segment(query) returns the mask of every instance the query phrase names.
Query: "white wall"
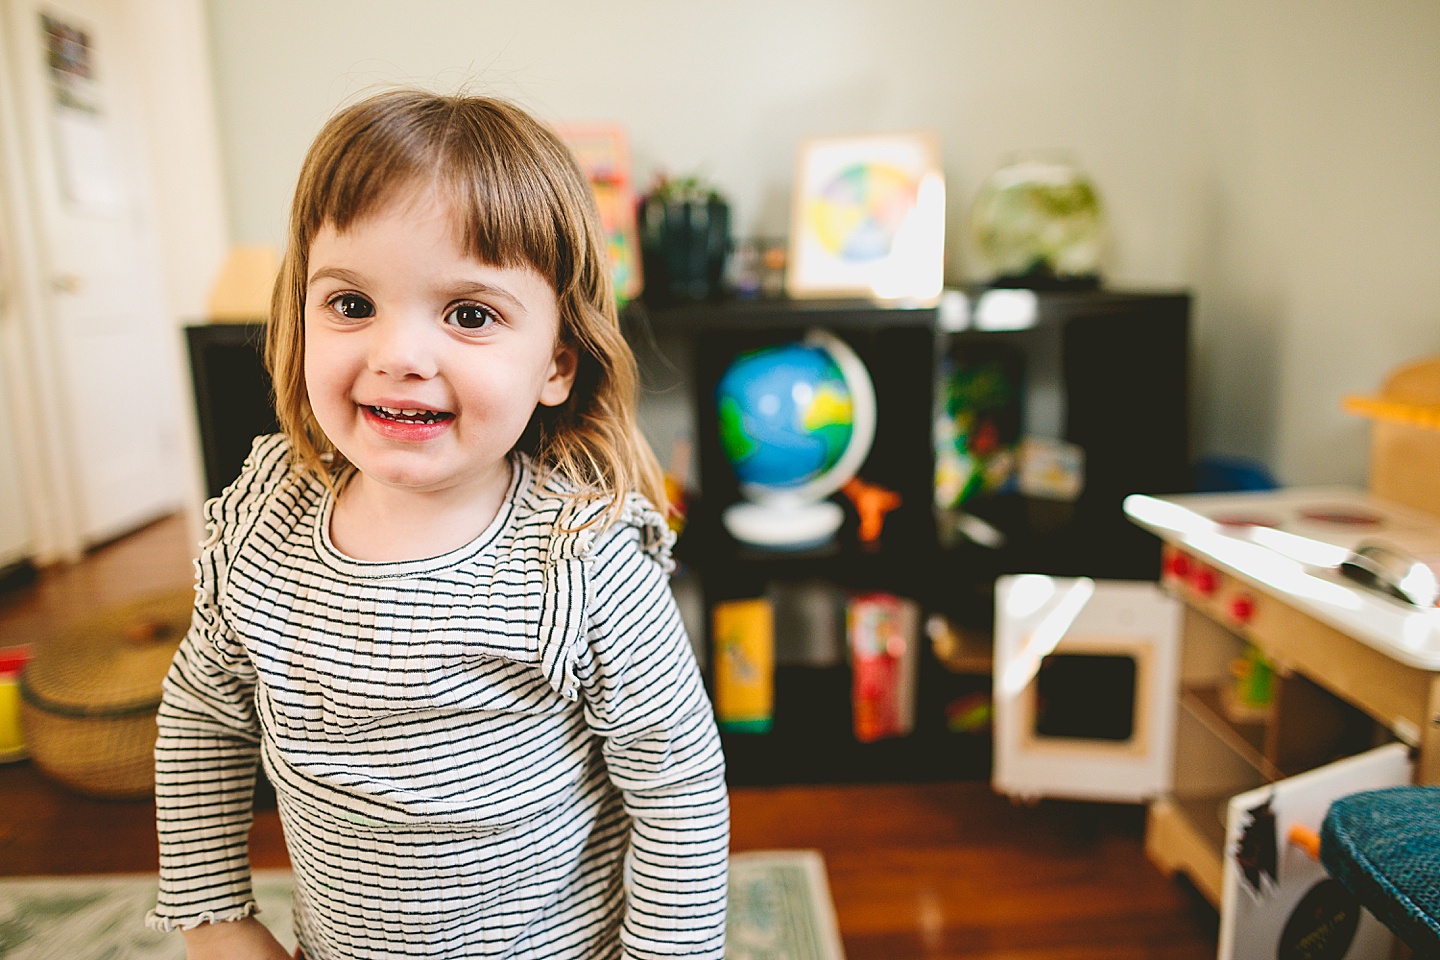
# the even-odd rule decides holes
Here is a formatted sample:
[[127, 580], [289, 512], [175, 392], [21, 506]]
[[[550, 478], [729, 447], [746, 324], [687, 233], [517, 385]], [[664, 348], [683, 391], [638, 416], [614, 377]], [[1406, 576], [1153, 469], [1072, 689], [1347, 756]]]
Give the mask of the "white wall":
[[176, 326], [204, 320], [210, 289], [228, 248], [228, 227], [205, 12], [202, 0], [126, 0], [130, 9], [129, 26], [145, 56], [136, 64], [151, 174], [164, 259], [167, 302]]
[[939, 133], [950, 199], [950, 275], [955, 281], [984, 273], [965, 242], [966, 209], [981, 180], [1015, 150], [1061, 148], [1093, 174], [1108, 204], [1113, 235], [1105, 269], [1111, 285], [1185, 285], [1198, 294], [1195, 389], [1198, 450], [1259, 457], [1289, 483], [1364, 482], [1364, 427], [1338, 411], [1341, 393], [1373, 389], [1388, 368], [1440, 345], [1440, 5], [1431, 0], [955, 0], [734, 0], [730, 2], [499, 0], [208, 0], [233, 241], [279, 243], [294, 177], [308, 140], [337, 105], [379, 85], [403, 82], [495, 93], [517, 99], [548, 120], [615, 119], [629, 127], [640, 182], [657, 171], [706, 173], [732, 198], [740, 235], [785, 233], [795, 148], [805, 135], [926, 127]]
[[[183, 326], [206, 320], [209, 294], [230, 245], [207, 25], [203, 0], [126, 0], [129, 10], [128, 25], [134, 38], [132, 47], [147, 53], [136, 66], [157, 228], [160, 238], [166, 303], [174, 333], [171, 343], [179, 400], [183, 409], [192, 410], [188, 356], [183, 338]], [[190, 543], [198, 545], [203, 535], [201, 509], [205, 492], [198, 426], [193, 416], [180, 417], [182, 461], [189, 469], [182, 486]]]
[[1363, 481], [1368, 433], [1365, 423], [1337, 411], [1342, 395], [1375, 391], [1388, 370], [1406, 359], [1440, 351], [1440, 5], [1430, 0], [1297, 0], [1257, 3], [1240, 0], [1196, 0], [1190, 6], [1186, 101], [1190, 109], [1187, 192], [1194, 209], [1188, 256], [1192, 281], [1201, 294], [1199, 358], [1201, 442], [1211, 449], [1229, 449], [1269, 459], [1286, 482]]

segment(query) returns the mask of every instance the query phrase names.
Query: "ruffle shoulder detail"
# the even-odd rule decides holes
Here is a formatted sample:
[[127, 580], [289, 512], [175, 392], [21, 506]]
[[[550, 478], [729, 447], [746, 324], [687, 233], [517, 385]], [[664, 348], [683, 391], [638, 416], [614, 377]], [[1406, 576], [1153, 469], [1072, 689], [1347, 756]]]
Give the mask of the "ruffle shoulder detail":
[[[219, 496], [205, 502], [202, 512], [206, 534], [194, 563], [196, 604], [198, 610], [223, 620], [223, 599], [228, 588], [230, 566], [269, 505], [273, 503], [275, 492], [290, 482], [303, 482], [295, 467], [290, 444], [282, 434], [256, 437], [238, 476]], [[237, 645], [222, 644], [215, 650], [229, 666], [242, 663], [243, 653]], [[217, 643], [229, 630], [214, 632]]]
[[629, 527], [638, 531], [640, 549], [669, 573], [676, 567], [673, 557], [676, 534], [659, 511], [644, 496], [631, 492], [626, 497], [618, 515], [612, 524], [606, 523], [612, 505], [610, 501], [590, 501], [570, 505], [561, 510], [556, 528], [550, 542], [549, 557], [551, 561], [575, 557], [586, 559], [592, 556], [599, 541], [617, 534], [619, 529]]
[[553, 477], [538, 489], [531, 520], [549, 525], [540, 631], [540, 653], [542, 669], [549, 683], [562, 696], [574, 702], [580, 696], [576, 665], [585, 648], [592, 580], [591, 568], [600, 542], [629, 528], [638, 530], [640, 548], [668, 573], [674, 569], [672, 554], [676, 536], [658, 510], [645, 498], [635, 493], [628, 494], [614, 522], [606, 524], [613, 501], [600, 499], [579, 500]]
[[202, 550], [213, 547], [223, 539], [235, 544], [249, 530], [278, 486], [288, 478], [297, 478], [291, 446], [281, 433], [257, 437], [253, 442], [239, 474], [217, 497], [207, 500], [202, 510], [206, 528], [206, 539], [201, 543]]

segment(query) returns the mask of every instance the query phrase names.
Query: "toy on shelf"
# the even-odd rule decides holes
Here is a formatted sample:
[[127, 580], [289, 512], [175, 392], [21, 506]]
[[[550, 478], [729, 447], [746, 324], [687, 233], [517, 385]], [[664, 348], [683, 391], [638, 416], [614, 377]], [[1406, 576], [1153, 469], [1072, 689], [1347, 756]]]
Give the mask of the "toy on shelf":
[[987, 693], [976, 691], [954, 699], [947, 703], [944, 709], [947, 729], [952, 733], [983, 735], [989, 735], [992, 729], [993, 705], [991, 696]]
[[935, 501], [942, 540], [952, 541], [966, 534], [962, 526], [967, 502], [975, 497], [1000, 491], [1013, 481], [1016, 465], [1016, 447], [1020, 429], [1021, 359], [1013, 350], [972, 346], [955, 346], [941, 356], [933, 436], [935, 455]]
[[719, 726], [727, 732], [768, 733], [773, 723], [774, 683], [774, 617], [772, 604], [762, 597], [717, 603], [712, 614], [714, 646], [715, 704]]
[[913, 730], [915, 718], [915, 691], [918, 656], [918, 606], [912, 601], [887, 593], [868, 593], [853, 597], [846, 612], [852, 659], [854, 732], [857, 740], [865, 742], [907, 735]]
[[1020, 443], [1018, 482], [1020, 491], [1031, 498], [1071, 502], [1078, 499], [1084, 487], [1084, 450], [1075, 444], [1035, 436], [1026, 438]]
[[678, 535], [683, 532], [688, 517], [691, 495], [688, 484], [691, 444], [687, 438], [676, 441], [672, 447], [670, 463], [663, 476], [666, 501], [666, 524]]
[[621, 304], [635, 299], [644, 287], [636, 213], [636, 196], [632, 185], [628, 137], [623, 127], [611, 124], [565, 124], [557, 129], [574, 154], [591, 185], [607, 245], [615, 293]]
[[1230, 669], [1234, 681], [1223, 700], [1224, 711], [1236, 723], [1266, 721], [1273, 715], [1275, 692], [1275, 670], [1273, 665], [1257, 647], [1248, 644], [1244, 656], [1231, 661]]
[[859, 517], [858, 539], [863, 545], [877, 545], [881, 536], [886, 515], [901, 506], [903, 498], [896, 492], [876, 484], [872, 484], [857, 478], [851, 478], [841, 487], [842, 491], [855, 507]]
[[736, 475], [744, 502], [733, 504], [721, 515], [725, 527], [736, 540], [763, 548], [796, 550], [817, 547], [830, 541], [843, 522], [843, 509], [826, 499], [857, 473], [870, 451], [875, 432], [876, 404], [874, 388], [863, 362], [845, 342], [826, 331], [811, 330], [803, 340], [743, 353], [728, 367], [715, 389], [721, 446]]

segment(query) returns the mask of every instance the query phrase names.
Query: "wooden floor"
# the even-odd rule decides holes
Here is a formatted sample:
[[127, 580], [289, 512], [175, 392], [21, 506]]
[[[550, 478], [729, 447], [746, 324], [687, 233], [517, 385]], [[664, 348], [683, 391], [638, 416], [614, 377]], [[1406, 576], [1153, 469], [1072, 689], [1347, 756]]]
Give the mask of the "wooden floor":
[[[733, 790], [733, 849], [814, 848], [824, 854], [848, 960], [903, 960], [907, 958], [990, 958], [1006, 960], [1198, 960], [1215, 956], [1215, 914], [1187, 885], [1164, 878], [1143, 856], [1141, 811], [1134, 807], [1043, 801], [1034, 807], [1014, 806], [981, 783], [751, 788]], [[72, 874], [154, 870], [157, 859], [152, 802], [87, 800], [52, 784], [27, 762], [0, 765], [0, 875]], [[180, 520], [170, 518], [96, 552], [79, 566], [44, 571], [34, 584], [0, 596], [0, 647], [42, 640], [55, 626], [107, 604], [187, 582], [191, 573], [187, 530]], [[286, 866], [283, 838], [274, 812], [259, 812], [250, 840], [256, 867]]]

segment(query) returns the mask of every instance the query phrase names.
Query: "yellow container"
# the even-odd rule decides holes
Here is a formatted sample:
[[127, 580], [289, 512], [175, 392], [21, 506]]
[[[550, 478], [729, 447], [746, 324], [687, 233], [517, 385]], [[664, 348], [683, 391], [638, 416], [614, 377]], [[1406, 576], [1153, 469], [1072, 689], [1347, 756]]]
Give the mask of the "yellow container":
[[764, 733], [771, 728], [773, 720], [774, 682], [774, 639], [773, 608], [768, 600], [758, 598], [717, 603], [713, 610], [714, 666], [716, 712], [720, 728], [730, 731]]
[[0, 762], [19, 760], [27, 754], [21, 724], [21, 701], [19, 685], [20, 674], [29, 659], [29, 647], [21, 647], [0, 650]]

